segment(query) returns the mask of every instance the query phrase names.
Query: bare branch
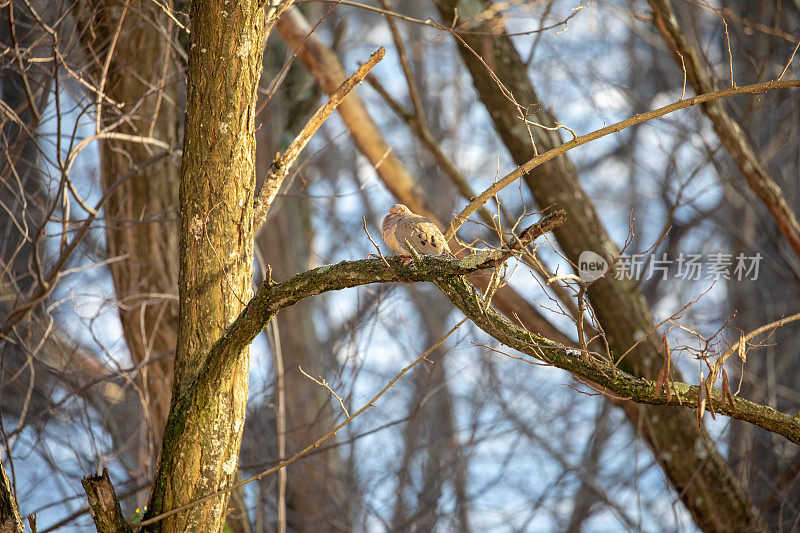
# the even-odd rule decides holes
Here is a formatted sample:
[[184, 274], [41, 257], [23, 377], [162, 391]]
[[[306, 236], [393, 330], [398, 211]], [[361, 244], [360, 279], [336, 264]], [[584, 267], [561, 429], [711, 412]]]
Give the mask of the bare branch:
[[270, 168], [269, 173], [255, 203], [254, 227], [259, 228], [266, 218], [267, 213], [290, 169], [301, 152], [313, 135], [330, 115], [345, 99], [349, 94], [367, 75], [372, 69], [385, 56], [385, 49], [381, 47], [373, 53], [368, 60], [335, 91], [324, 105], [314, 114], [283, 155], [278, 155]]
[[[711, 122], [722, 144], [731, 156], [752, 190], [770, 211], [780, 230], [797, 255], [800, 256], [800, 224], [786, 200], [780, 187], [768, 173], [756, 155], [753, 147], [741, 127], [716, 99], [704, 101], [703, 110]], [[654, 14], [653, 23], [659, 31], [670, 50], [674, 50], [696, 93], [711, 93], [717, 88], [701, 63], [697, 53], [682, 33], [675, 13], [669, 0], [648, 0]], [[735, 88], [733, 77], [733, 67], [727, 23], [723, 17], [729, 63], [731, 89]], [[771, 84], [767, 89], [777, 87]]]
[[[450, 238], [467, 219], [481, 206], [500, 191], [538, 166], [559, 156], [574, 148], [630, 127], [686, 108], [740, 94], [758, 94], [770, 90], [794, 87], [800, 87], [800, 79], [780, 81], [776, 80], [739, 87], [730, 88], [696, 96], [676, 102], [649, 112], [638, 114], [632, 117], [571, 140], [531, 159], [493, 184], [481, 193], [459, 213], [455, 215], [445, 234], [445, 238]], [[800, 254], [800, 226], [798, 226], [798, 250]]]

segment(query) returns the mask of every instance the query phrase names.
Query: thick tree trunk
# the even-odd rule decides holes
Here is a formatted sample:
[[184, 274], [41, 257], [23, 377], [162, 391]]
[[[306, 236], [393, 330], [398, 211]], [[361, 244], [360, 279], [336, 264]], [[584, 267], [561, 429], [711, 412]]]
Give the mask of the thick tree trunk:
[[[266, 31], [263, 4], [254, 0], [234, 4], [222, 0], [191, 3], [191, 43], [189, 55], [183, 161], [180, 182], [180, 235], [179, 322], [172, 403], [158, 469], [150, 499], [149, 516], [162, 513], [230, 485], [236, 473], [248, 391], [248, 351], [245, 347], [227, 371], [203, 387], [203, 392], [191, 405], [180, 408], [182, 396], [192, 387], [212, 344], [217, 341], [251, 296], [253, 248], [253, 208], [255, 180], [255, 131], [256, 91], [262, 67], [262, 56]], [[175, 514], [147, 527], [152, 531], [220, 530], [228, 497], [223, 494], [183, 512]]]
[[[780, 186], [769, 173], [757, 156], [747, 135], [740, 125], [726, 110], [723, 101], [716, 100], [702, 104], [702, 109], [710, 121], [721, 143], [733, 160], [752, 191], [768, 209], [785, 239], [791, 246], [796, 254], [800, 257], [800, 226], [793, 208], [789, 205]], [[690, 45], [683, 34], [670, 0], [647, 0], [653, 12], [653, 22], [689, 82], [697, 94], [708, 93], [717, 90], [717, 85], [708, 73], [695, 48]], [[759, 5], [770, 5], [770, 2], [760, 2]], [[731, 79], [731, 86], [735, 85], [735, 79]]]
[[[331, 379], [333, 361], [322, 350], [313, 319], [314, 300], [307, 300], [282, 310], [276, 317], [280, 339], [280, 351], [276, 355], [283, 358], [286, 420], [286, 452], [289, 457], [318, 438], [336, 424], [338, 413], [334, 410], [328, 390], [313, 382], [300, 372], [299, 367], [311, 376]], [[348, 531], [353, 528], [349, 501], [354, 494], [349, 484], [346, 466], [341, 457], [339, 448], [332, 449], [306, 458], [287, 469], [287, 523], [290, 531]], [[284, 198], [258, 240], [266, 263], [272, 266], [272, 279], [281, 280], [308, 269], [311, 252], [310, 231], [310, 215], [308, 201], [301, 196]]]
[[[404, 427], [403, 457], [397, 471], [398, 481], [396, 501], [391, 524], [392, 531], [434, 531], [444, 526], [442, 518], [448, 514], [442, 507], [444, 494], [449, 496], [447, 489], [449, 483], [455, 502], [455, 515], [452, 519], [461, 533], [471, 532], [469, 516], [469, 497], [466, 479], [467, 460], [458, 436], [454, 404], [445, 363], [448, 347], [441, 344], [428, 357], [431, 365], [419, 367], [414, 374], [414, 390], [408, 406], [408, 421]], [[414, 290], [416, 306], [425, 326], [422, 349], [435, 345], [447, 331], [445, 320], [452, 305], [439, 294], [427, 294], [421, 290]]]
[[[761, 519], [731, 469], [706, 433], [698, 429], [692, 414], [689, 410], [626, 405], [625, 412], [637, 426], [678, 494], [699, 527], [707, 531], [737, 531], [746, 525], [750, 531], [765, 529]], [[488, 65], [535, 122], [551, 126], [557, 122], [540, 102], [528, 77], [528, 71], [504, 29], [493, 18], [492, 23], [469, 28], [481, 31], [462, 34], [461, 38], [483, 57], [485, 64], [461, 44], [459, 49], [481, 99], [488, 111], [502, 140], [517, 164], [523, 164], [534, 156], [531, 137], [520, 116], [520, 109], [501, 92], [486, 65]], [[590, 199], [581, 186], [575, 168], [567, 157], [562, 156], [538, 167], [524, 178], [539, 206], [552, 206], [567, 210], [567, 223], [554, 232], [559, 244], [569, 259], [576, 263], [581, 252], [588, 250], [607, 256], [618, 253], [618, 248], [608, 235]], [[596, 281], [588, 292], [592, 305], [614, 351], [622, 354], [653, 328], [653, 322], [644, 300], [631, 283], [607, 278]], [[661, 364], [657, 351], [658, 338], [649, 336], [630, 352], [619, 367], [636, 375], [654, 379]], [[457, 5], [459, 20], [469, 20], [483, 9], [492, 7], [490, 2], [437, 0], [437, 5], [448, 27], [454, 19], [454, 11]], [[531, 126], [533, 138], [540, 153], [562, 144], [557, 132]], [[489, 32], [498, 36], [493, 37], [481, 32]]]

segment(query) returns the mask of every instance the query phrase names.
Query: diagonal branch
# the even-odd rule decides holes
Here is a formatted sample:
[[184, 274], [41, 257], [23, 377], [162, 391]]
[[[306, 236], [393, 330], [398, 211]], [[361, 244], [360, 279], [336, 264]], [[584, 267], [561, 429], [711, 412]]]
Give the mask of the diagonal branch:
[[[800, 255], [800, 226], [794, 213], [789, 206], [780, 187], [772, 178], [757, 157], [753, 148], [739, 124], [724, 108], [721, 101], [704, 102], [702, 109], [711, 122], [722, 144], [728, 152], [753, 191], [769, 210], [780, 230], [799, 257]], [[669, 0], [648, 0], [654, 14], [653, 22], [678, 63], [684, 70], [686, 76], [697, 94], [709, 93], [716, 90], [716, 86], [712, 79], [705, 71], [696, 51], [689, 43], [681, 31], [676, 15]], [[735, 86], [732, 78], [731, 85]]]
[[[522, 177], [538, 166], [563, 154], [572, 149], [600, 138], [620, 131], [629, 127], [690, 107], [741, 94], [759, 94], [769, 90], [794, 87], [800, 87], [800, 78], [790, 80], [776, 80], [739, 87], [735, 87], [699, 95], [694, 97], [681, 100], [668, 105], [645, 113], [637, 114], [627, 119], [572, 139], [544, 153], [534, 157], [494, 183], [480, 194], [459, 213], [455, 215], [444, 236], [449, 239], [457, 230], [473, 213], [501, 190]], [[800, 231], [797, 238], [800, 246]]]
[[[597, 359], [587, 362], [581, 357], [578, 351], [566, 348], [515, 325], [491, 308], [485, 308], [475, 299], [462, 277], [444, 276], [434, 281], [444, 294], [481, 329], [503, 344], [513, 348], [537, 360], [570, 372], [581, 380], [588, 381], [620, 397], [640, 404], [681, 406], [685, 408], [696, 408], [700, 398], [700, 387], [681, 383], [674, 383], [674, 393], [670, 399], [655, 396], [656, 389], [655, 382], [634, 376]], [[707, 402], [713, 405], [715, 412], [745, 421], [782, 435], [796, 444], [800, 444], [800, 418], [779, 412], [768, 406], [734, 396], [732, 405], [727, 404], [721, 392], [713, 389]]]
[[272, 164], [258, 197], [255, 202], [254, 227], [258, 229], [265, 220], [270, 207], [290, 169], [301, 152], [313, 135], [324, 122], [345, 99], [354, 88], [363, 80], [372, 69], [385, 56], [385, 49], [381, 46], [377, 51], [373, 52], [368, 60], [357, 69], [355, 73], [342, 83], [323, 106], [312, 116], [303, 129], [296, 137], [284, 154], [278, 155]]

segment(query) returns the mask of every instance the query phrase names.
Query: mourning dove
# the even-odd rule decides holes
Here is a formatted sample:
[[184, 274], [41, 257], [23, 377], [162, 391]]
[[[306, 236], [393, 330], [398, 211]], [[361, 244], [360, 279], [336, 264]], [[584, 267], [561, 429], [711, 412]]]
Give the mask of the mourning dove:
[[390, 248], [402, 255], [413, 255], [408, 246], [412, 247], [418, 255], [432, 255], [436, 256], [445, 255], [453, 256], [443, 235], [437, 226], [427, 218], [413, 213], [409, 208], [402, 204], [396, 204], [390, 208], [389, 214], [383, 220], [381, 229], [383, 239]]

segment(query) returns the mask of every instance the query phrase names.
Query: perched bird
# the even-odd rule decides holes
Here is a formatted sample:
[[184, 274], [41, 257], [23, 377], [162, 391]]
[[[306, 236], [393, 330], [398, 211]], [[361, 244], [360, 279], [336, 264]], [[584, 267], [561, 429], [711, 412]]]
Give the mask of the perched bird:
[[402, 255], [408, 256], [412, 254], [408, 247], [412, 247], [418, 255], [432, 255], [436, 256], [445, 255], [452, 256], [452, 253], [443, 235], [437, 226], [427, 218], [413, 213], [409, 208], [402, 204], [396, 204], [391, 207], [389, 214], [383, 220], [381, 229], [383, 239], [390, 248]]

